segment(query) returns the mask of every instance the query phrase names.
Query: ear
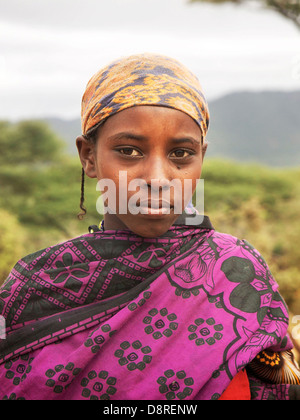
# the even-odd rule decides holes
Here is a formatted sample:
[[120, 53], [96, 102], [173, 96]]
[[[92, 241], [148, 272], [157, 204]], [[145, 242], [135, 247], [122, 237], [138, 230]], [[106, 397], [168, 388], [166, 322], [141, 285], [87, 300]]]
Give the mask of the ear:
[[95, 152], [95, 148], [94, 144], [85, 139], [83, 136], [79, 136], [76, 140], [76, 145], [78, 150], [79, 156], [81, 163], [86, 175], [91, 178], [97, 178], [96, 165]]
[[202, 146], [202, 162], [203, 162], [206, 152], [207, 152], [208, 144], [207, 142], [204, 142]]

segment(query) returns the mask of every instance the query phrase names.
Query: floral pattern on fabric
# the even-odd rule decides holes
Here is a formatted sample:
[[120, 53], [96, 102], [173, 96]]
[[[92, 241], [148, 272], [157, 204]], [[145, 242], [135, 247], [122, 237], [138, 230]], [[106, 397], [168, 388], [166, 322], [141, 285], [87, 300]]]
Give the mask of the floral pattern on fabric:
[[[107, 399], [144, 400], [219, 399], [237, 373], [246, 367], [263, 351], [282, 353], [293, 348], [288, 335], [288, 314], [286, 306], [278, 291], [278, 286], [260, 254], [248, 243], [228, 235], [215, 232], [212, 228], [173, 226], [164, 236], [152, 239], [142, 238], [127, 231], [95, 232], [40, 251], [19, 261], [0, 290], [1, 314], [7, 320], [7, 340], [0, 340], [0, 399]], [[272, 384], [272, 394], [264, 392], [255, 384], [252, 397], [275, 396], [287, 397], [297, 392], [289, 385]], [[80, 288], [67, 288], [67, 281], [71, 276], [81, 282]]]

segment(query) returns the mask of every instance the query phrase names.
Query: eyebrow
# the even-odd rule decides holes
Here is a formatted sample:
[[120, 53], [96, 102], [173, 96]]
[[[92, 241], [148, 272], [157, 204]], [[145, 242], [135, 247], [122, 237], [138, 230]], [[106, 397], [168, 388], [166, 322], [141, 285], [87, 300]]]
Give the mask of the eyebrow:
[[148, 138], [144, 136], [128, 132], [121, 132], [109, 137], [108, 138], [109, 141], [116, 141], [122, 139], [129, 139], [141, 141], [145, 141], [149, 139]]
[[[117, 134], [116, 134], [108, 138], [109, 141], [117, 141], [123, 139], [142, 141], [148, 141], [149, 139], [148, 137], [141, 135], [136, 134], [129, 132], [122, 132]], [[188, 136], [180, 138], [171, 138], [172, 143], [176, 144], [185, 143], [189, 143], [195, 145], [201, 145], [202, 139], [201, 140], [201, 141], [195, 139], [195, 138]]]

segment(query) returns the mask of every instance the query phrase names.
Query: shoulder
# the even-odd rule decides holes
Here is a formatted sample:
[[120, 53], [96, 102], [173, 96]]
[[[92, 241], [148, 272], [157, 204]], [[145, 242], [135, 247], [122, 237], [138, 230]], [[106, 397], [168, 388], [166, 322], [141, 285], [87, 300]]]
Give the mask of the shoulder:
[[219, 256], [223, 255], [228, 257], [228, 258], [237, 256], [243, 257], [252, 261], [258, 264], [264, 268], [264, 269], [268, 269], [268, 265], [264, 258], [258, 250], [251, 244], [245, 239], [240, 239], [234, 236], [224, 233], [215, 231], [209, 236], [208, 240], [211, 244], [218, 252]]
[[245, 239], [239, 239], [230, 235], [217, 232], [213, 232], [209, 239], [214, 249], [215, 258], [212, 269], [210, 273], [212, 290], [222, 292], [224, 299], [233, 310], [237, 309], [246, 314], [248, 313], [257, 314], [257, 319], [261, 325], [268, 311], [271, 317], [281, 320], [286, 324], [288, 321], [288, 310], [285, 302], [279, 292], [279, 286], [272, 274], [267, 263], [258, 250]]
[[92, 235], [86, 234], [56, 244], [39, 250], [33, 253], [27, 255], [22, 258], [18, 261], [16, 263], [3, 286], [13, 279], [16, 280], [16, 279], [23, 280], [31, 276], [31, 274], [38, 271], [42, 269], [46, 270], [53, 267], [53, 261], [57, 259], [57, 256], [66, 254], [66, 253], [70, 254], [74, 262], [81, 258], [76, 256], [79, 255], [78, 249], [80, 249], [80, 244]]
[[240, 239], [231, 235], [215, 231], [207, 238], [207, 242], [211, 251], [214, 255], [215, 262], [214, 267], [214, 274], [219, 277], [225, 279], [231, 283], [248, 285], [257, 289], [264, 290], [266, 287], [274, 292], [278, 291], [278, 285], [275, 280], [265, 259], [257, 249], [245, 239]]
[[15, 313], [18, 306], [34, 292], [40, 296], [42, 290], [48, 293], [52, 288], [56, 278], [61, 274], [63, 279], [64, 273], [69, 271], [70, 267], [74, 266], [74, 270], [80, 271], [80, 274], [85, 273], [88, 261], [93, 259], [88, 255], [89, 238], [94, 236], [90, 234], [86, 234], [69, 240], [56, 244], [33, 253], [29, 254], [18, 261], [12, 269], [6, 280], [0, 288], [0, 314], [7, 316], [7, 312]]

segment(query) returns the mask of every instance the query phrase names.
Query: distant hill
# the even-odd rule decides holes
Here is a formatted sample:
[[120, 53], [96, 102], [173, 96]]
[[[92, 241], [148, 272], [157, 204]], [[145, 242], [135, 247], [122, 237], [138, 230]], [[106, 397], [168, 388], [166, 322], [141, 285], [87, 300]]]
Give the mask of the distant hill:
[[77, 137], [81, 134], [81, 123], [80, 119], [74, 119], [68, 120], [57, 118], [46, 118], [42, 120], [49, 124], [53, 131], [57, 133], [67, 144], [67, 149], [69, 153], [73, 155], [77, 154], [77, 150], [75, 142]]
[[230, 94], [210, 103], [211, 119], [211, 125], [207, 139], [210, 143], [208, 155], [224, 157], [240, 161], [252, 161], [273, 166], [300, 166], [300, 91], [295, 92], [265, 92], [255, 93], [243, 92]]
[[[210, 128], [207, 140], [210, 142], [207, 157], [219, 157], [248, 162], [256, 162], [272, 166], [300, 166], [300, 91], [294, 92], [241, 92], [229, 94], [209, 103], [211, 118]], [[69, 153], [76, 154], [75, 139], [81, 132], [80, 119], [64, 120], [56, 118], [46, 119], [44, 120], [67, 142]]]

